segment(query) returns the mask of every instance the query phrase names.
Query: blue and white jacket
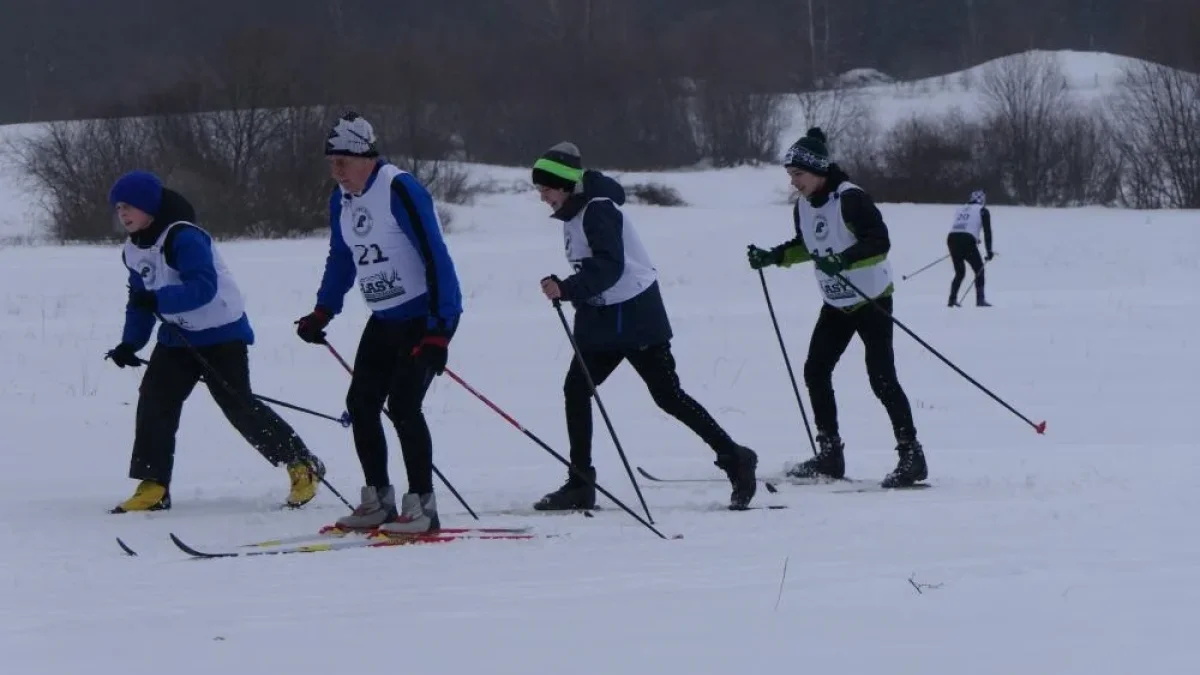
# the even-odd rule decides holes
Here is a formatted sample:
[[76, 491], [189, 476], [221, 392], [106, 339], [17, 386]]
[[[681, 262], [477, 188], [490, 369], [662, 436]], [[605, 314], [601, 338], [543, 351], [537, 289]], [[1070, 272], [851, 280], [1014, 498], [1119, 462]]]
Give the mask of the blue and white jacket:
[[431, 195], [414, 176], [381, 159], [360, 195], [353, 195], [336, 186], [330, 196], [330, 247], [315, 304], [332, 316], [342, 312], [345, 295], [357, 281], [364, 300], [375, 318], [391, 321], [405, 321], [424, 317], [428, 331], [442, 332], [454, 329], [463, 310], [459, 280], [444, 238]]
[[[157, 342], [166, 347], [183, 347], [185, 342], [197, 347], [234, 342], [253, 344], [255, 337], [244, 308], [242, 295], [208, 233], [196, 225], [194, 208], [181, 194], [164, 188], [161, 205], [150, 227], [130, 235], [122, 251], [122, 260], [128, 271], [129, 294], [147, 290], [154, 292], [159, 313], [176, 327], [159, 326]], [[154, 314], [127, 301], [122, 341], [139, 350], [148, 343], [157, 320]]]

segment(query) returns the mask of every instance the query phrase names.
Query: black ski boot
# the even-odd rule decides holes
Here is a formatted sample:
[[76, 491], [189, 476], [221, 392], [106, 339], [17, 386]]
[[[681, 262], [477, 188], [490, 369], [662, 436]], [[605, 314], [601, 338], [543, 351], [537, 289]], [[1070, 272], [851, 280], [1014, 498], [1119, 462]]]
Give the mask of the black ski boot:
[[926, 462], [921, 444], [914, 438], [899, 441], [896, 450], [899, 456], [899, 460], [896, 468], [884, 478], [881, 484], [883, 488], [897, 488], [910, 487], [918, 482], [926, 480], [928, 474]]
[[758, 460], [756, 453], [750, 449], [742, 446], [735, 446], [728, 451], [720, 454], [714, 463], [726, 473], [732, 486], [729, 510], [746, 510], [755, 495], [757, 487], [756, 469]]
[[593, 467], [578, 470], [591, 480], [591, 484], [577, 477], [573, 472], [569, 472], [568, 478], [564, 485], [557, 490], [546, 495], [534, 505], [534, 509], [540, 511], [586, 510], [594, 509], [596, 504], [595, 471]]
[[841, 480], [845, 474], [844, 444], [838, 435], [819, 433], [816, 439], [818, 446], [818, 451], [817, 455], [790, 468], [785, 475], [789, 478], [804, 479], [827, 478]]

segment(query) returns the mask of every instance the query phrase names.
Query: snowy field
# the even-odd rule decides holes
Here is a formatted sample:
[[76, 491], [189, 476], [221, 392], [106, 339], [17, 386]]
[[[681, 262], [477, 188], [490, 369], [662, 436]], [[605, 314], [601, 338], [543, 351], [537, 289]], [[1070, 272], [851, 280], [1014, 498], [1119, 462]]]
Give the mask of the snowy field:
[[[898, 279], [941, 256], [953, 206], [882, 205], [892, 236], [897, 318], [993, 391], [1048, 429], [1042, 437], [898, 331], [897, 363], [930, 464], [932, 490], [845, 494], [836, 486], [788, 486], [754, 500], [788, 509], [726, 512], [727, 483], [640, 484], [657, 526], [676, 540], [662, 541], [606, 500], [596, 516], [532, 514], [530, 504], [565, 478], [564, 467], [448, 378], [438, 379], [426, 403], [437, 464], [489, 526], [528, 526], [553, 537], [204, 561], [188, 560], [166, 537], [171, 531], [198, 547], [220, 549], [261, 539], [310, 533], [346, 511], [326, 489], [302, 511], [279, 511], [288, 481], [239, 439], [201, 388], [184, 409], [169, 513], [109, 515], [135, 484], [126, 477], [140, 370], [119, 370], [101, 357], [119, 341], [126, 282], [117, 247], [0, 247], [0, 423], [5, 471], [0, 472], [0, 657], [4, 672], [26, 675], [109, 672], [146, 665], [177, 675], [263, 672], [344, 674], [383, 667], [428, 674], [569, 672], [573, 675], [761, 672], [1111, 675], [1195, 673], [1199, 659], [1191, 640], [1200, 599], [1200, 549], [1193, 516], [1200, 511], [1200, 425], [1195, 400], [1200, 233], [1195, 212], [993, 208], [997, 256], [988, 271], [989, 308], [946, 308], [949, 261], [904, 282]], [[685, 208], [628, 207], [661, 273], [683, 385], [740, 441], [759, 452], [761, 476], [811, 454], [757, 278], [744, 262], [747, 243], [776, 244], [792, 236], [781, 168], [660, 175], [693, 205]], [[449, 366], [562, 454], [567, 452], [560, 388], [572, 352], [555, 313], [537, 290], [541, 276], [567, 273], [559, 227], [529, 193], [490, 196], [461, 209], [449, 241], [464, 287], [466, 313]], [[293, 321], [311, 309], [325, 254], [324, 240], [224, 243], [221, 248], [245, 293], [258, 340], [250, 355], [256, 392], [339, 416], [349, 378], [327, 352], [295, 338]], [[657, 410], [632, 370], [623, 366], [600, 391], [631, 462], [661, 476], [721, 478], [707, 447]], [[850, 477], [876, 480], [896, 464], [889, 424], [869, 389], [857, 340], [835, 374]], [[799, 370], [820, 301], [810, 268], [766, 273], [793, 364]], [[362, 480], [349, 431], [328, 421], [280, 410], [329, 467], [328, 481], [353, 499]], [[597, 415], [596, 459], [601, 483], [635, 509], [637, 498]], [[360, 298], [331, 325], [330, 341], [349, 359], [366, 316]], [[476, 525], [446, 490], [438, 488], [444, 526]], [[391, 430], [393, 477], [403, 486], [403, 470]], [[140, 553], [128, 558], [114, 543], [118, 535]], [[501, 180], [520, 179], [525, 171], [496, 171]]]

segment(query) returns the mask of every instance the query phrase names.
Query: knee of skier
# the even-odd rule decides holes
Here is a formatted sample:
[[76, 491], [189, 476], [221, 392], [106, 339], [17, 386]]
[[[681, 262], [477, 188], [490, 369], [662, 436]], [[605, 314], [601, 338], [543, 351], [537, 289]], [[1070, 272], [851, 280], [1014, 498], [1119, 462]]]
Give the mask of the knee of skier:
[[381, 410], [382, 402], [376, 402], [373, 397], [367, 396], [360, 390], [352, 385], [347, 394], [345, 403], [347, 411], [352, 419], [366, 419], [373, 415], [378, 415]]
[[564, 382], [563, 389], [564, 397], [568, 406], [572, 404], [577, 404], [590, 405], [591, 392], [586, 380], [582, 377], [575, 377], [573, 371], [567, 375]]
[[805, 361], [803, 369], [803, 375], [805, 382], [808, 387], [830, 387], [832, 382], [832, 367], [816, 359], [809, 358]]
[[681, 399], [679, 388], [674, 386], [664, 385], [649, 388], [649, 392], [654, 403], [658, 407], [664, 411], [669, 412], [680, 407]]

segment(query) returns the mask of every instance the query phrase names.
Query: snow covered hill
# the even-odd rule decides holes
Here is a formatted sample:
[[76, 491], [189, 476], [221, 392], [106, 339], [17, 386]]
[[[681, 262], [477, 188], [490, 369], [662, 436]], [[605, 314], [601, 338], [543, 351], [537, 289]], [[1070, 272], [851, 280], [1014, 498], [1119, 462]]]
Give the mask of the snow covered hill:
[[[755, 501], [791, 507], [731, 514], [721, 508], [729, 495], [706, 447], [656, 409], [632, 371], [623, 367], [601, 391], [631, 462], [661, 476], [717, 478], [713, 483], [641, 486], [658, 528], [682, 540], [662, 541], [609, 503], [594, 517], [533, 515], [528, 506], [564, 478], [562, 466], [451, 380], [439, 378], [426, 406], [436, 443], [436, 462], [489, 526], [527, 526], [558, 537], [208, 561], [185, 560], [166, 535], [209, 549], [313, 531], [345, 511], [327, 491], [301, 511], [279, 511], [287, 480], [236, 437], [202, 389], [184, 409], [171, 512], [115, 516], [105, 511], [133, 488], [126, 475], [139, 371], [118, 370], [101, 357], [119, 338], [126, 282], [116, 249], [108, 247], [0, 248], [0, 412], [5, 462], [0, 477], [0, 652], [7, 673], [55, 675], [121, 666], [164, 668], [181, 675], [277, 670], [308, 675], [394, 667], [417, 672], [521, 674], [567, 668], [576, 675], [683, 672], [699, 675], [798, 667], [828, 673], [1101, 675], [1191, 672], [1190, 618], [1200, 598], [1200, 554], [1191, 517], [1200, 507], [1200, 421], [1194, 413], [1197, 298], [1199, 235], [1191, 213], [996, 208], [996, 258], [988, 270], [992, 308], [947, 310], [948, 262], [899, 284], [896, 314], [906, 325], [1028, 416], [1050, 423], [1045, 437], [1036, 433], [899, 332], [898, 363], [930, 461], [932, 490], [889, 494], [845, 494], [836, 487], [786, 486]], [[745, 244], [783, 242], [792, 232], [779, 170], [671, 175], [694, 207], [629, 209], [659, 267], [677, 335], [674, 345], [684, 384], [741, 441], [758, 450], [764, 475], [810, 453], [758, 282], [745, 263]], [[559, 230], [531, 193], [492, 196], [459, 213], [462, 229], [450, 238], [466, 293], [467, 315], [451, 350], [451, 368], [560, 452], [566, 453], [560, 390], [571, 347], [536, 285], [543, 274], [566, 272]], [[224, 253], [245, 291], [258, 340], [251, 357], [257, 392], [337, 415], [342, 410], [347, 376], [328, 354], [295, 338], [293, 320], [310, 309], [325, 252], [322, 240], [312, 240], [225, 243]], [[861, 346], [855, 341], [835, 374], [851, 476], [877, 480], [895, 463], [890, 430], [863, 372]], [[951, 207], [885, 205], [897, 276], [941, 257]], [[766, 274], [793, 363], [799, 368], [819, 302], [809, 268]], [[348, 431], [328, 421], [282, 410], [329, 467], [329, 481], [350, 496], [362, 480]], [[596, 453], [601, 482], [630, 506], [639, 503], [602, 425], [597, 424]], [[365, 316], [361, 302], [351, 297], [329, 338], [349, 358]], [[439, 496], [445, 526], [475, 524], [444, 489]], [[1128, 246], [1130, 231], [1151, 231], [1170, 248]], [[127, 558], [113, 540], [119, 535], [140, 553]]]

